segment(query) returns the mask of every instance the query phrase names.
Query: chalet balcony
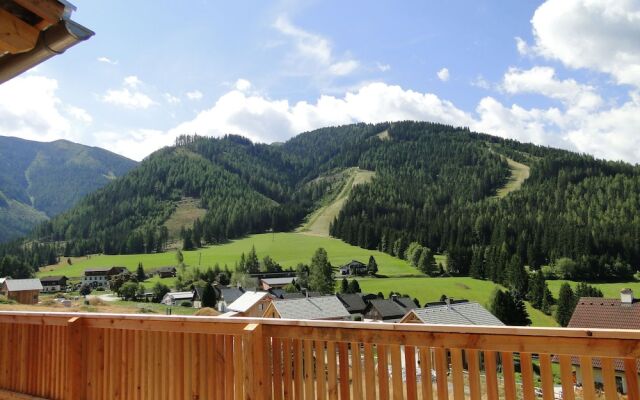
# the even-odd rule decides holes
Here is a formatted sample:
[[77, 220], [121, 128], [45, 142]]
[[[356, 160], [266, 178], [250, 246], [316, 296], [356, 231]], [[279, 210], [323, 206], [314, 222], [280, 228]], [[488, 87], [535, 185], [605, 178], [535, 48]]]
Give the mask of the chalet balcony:
[[[396, 324], [201, 317], [13, 312], [0, 312], [0, 399], [391, 399], [554, 399], [595, 398], [617, 399], [621, 379], [629, 399], [639, 399], [637, 359], [640, 355], [640, 331], [496, 327], [434, 326], [415, 324]], [[579, 373], [582, 387], [575, 387], [574, 371]], [[594, 383], [601, 375], [602, 389], [596, 389]]]

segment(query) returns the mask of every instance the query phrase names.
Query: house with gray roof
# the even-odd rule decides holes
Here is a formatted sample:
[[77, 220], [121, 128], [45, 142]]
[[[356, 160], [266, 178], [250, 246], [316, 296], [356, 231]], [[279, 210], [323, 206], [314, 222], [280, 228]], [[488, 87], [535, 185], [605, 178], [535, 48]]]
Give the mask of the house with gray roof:
[[374, 299], [369, 301], [364, 313], [364, 318], [374, 320], [389, 322], [398, 322], [406, 313], [408, 311], [392, 299]]
[[293, 283], [295, 281], [295, 277], [277, 277], [275, 278], [264, 278], [260, 279], [260, 285], [263, 290], [268, 290], [272, 289], [281, 288]]
[[366, 304], [362, 297], [356, 293], [351, 294], [349, 293], [342, 293], [337, 295], [338, 299], [342, 302], [350, 314], [363, 314], [366, 308]]
[[219, 299], [217, 307], [219, 311], [223, 313], [228, 311], [228, 306], [237, 300], [244, 292], [243, 288], [233, 287], [227, 287], [215, 286], [216, 291]]
[[272, 297], [268, 292], [258, 291], [247, 291], [232, 303], [228, 305], [227, 310], [229, 312], [235, 312], [237, 317], [261, 317], [264, 313], [268, 306], [272, 301]]
[[266, 318], [275, 318], [305, 320], [350, 320], [350, 314], [341, 301], [335, 296], [324, 296], [320, 297], [307, 297], [299, 299], [281, 300], [274, 300], [267, 308], [263, 316]]
[[397, 296], [393, 295], [395, 296], [391, 296], [391, 300], [395, 301], [399, 305], [406, 310], [410, 310], [415, 309], [420, 307], [409, 297], [403, 296], [404, 297]]
[[37, 304], [39, 300], [39, 293], [44, 289], [39, 279], [6, 279], [2, 285], [1, 292], [9, 299], [24, 304]]
[[477, 302], [462, 302], [462, 303], [438, 305], [431, 306], [423, 308], [410, 310], [400, 321], [402, 323], [419, 323], [439, 325], [472, 325], [495, 326], [505, 326], [502, 322]]

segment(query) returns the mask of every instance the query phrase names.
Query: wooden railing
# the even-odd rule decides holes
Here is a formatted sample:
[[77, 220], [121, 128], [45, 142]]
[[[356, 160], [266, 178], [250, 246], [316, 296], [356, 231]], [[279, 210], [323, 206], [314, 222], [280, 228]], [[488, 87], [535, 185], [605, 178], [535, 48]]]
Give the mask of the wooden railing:
[[[623, 364], [626, 370], [621, 373], [630, 399], [639, 399], [637, 360], [640, 355], [640, 331], [440, 326], [322, 321], [131, 315], [0, 312], [0, 399], [231, 399], [479, 399], [554, 398], [554, 380], [560, 380], [564, 399], [618, 398], [615, 364]], [[597, 358], [602, 366], [603, 393], [596, 389], [594, 383], [599, 373], [591, 364]], [[584, 383], [582, 388], [574, 388], [573, 372], [579, 367]]]

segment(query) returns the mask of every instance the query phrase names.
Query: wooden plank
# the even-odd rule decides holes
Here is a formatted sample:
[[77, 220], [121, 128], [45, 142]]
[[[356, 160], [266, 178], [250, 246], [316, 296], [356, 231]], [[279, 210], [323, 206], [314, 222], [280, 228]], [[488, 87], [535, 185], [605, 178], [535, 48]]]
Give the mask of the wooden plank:
[[638, 384], [638, 376], [637, 361], [634, 359], [626, 358], [625, 360], [624, 358], [625, 377], [627, 384], [627, 397], [630, 399], [640, 399], [640, 390]]
[[315, 344], [315, 359], [316, 357], [315, 371], [317, 390], [317, 400], [326, 400], [326, 386], [325, 363], [325, 346], [324, 342], [316, 341]]
[[402, 400], [404, 396], [402, 373], [401, 349], [399, 345], [390, 345], [389, 350], [391, 362], [392, 372], [392, 395], [393, 400]]
[[617, 400], [618, 398], [615, 377], [614, 362], [614, 358], [601, 358], [603, 380], [605, 396], [605, 400]]
[[277, 338], [272, 340], [272, 362], [273, 384], [273, 396], [274, 400], [282, 400], [283, 396], [283, 376], [282, 353], [282, 340]]
[[465, 396], [464, 394], [465, 388], [463, 366], [462, 351], [459, 349], [450, 349], [452, 369], [451, 373], [453, 378], [452, 380], [454, 396], [454, 400], [464, 400]]
[[327, 342], [327, 366], [328, 396], [328, 400], [338, 400], [338, 385], [337, 372], [336, 351], [335, 342]]
[[303, 362], [304, 366], [304, 375], [305, 397], [307, 399], [314, 399], [315, 397], [314, 383], [313, 370], [315, 363], [313, 359], [313, 342], [308, 340], [303, 340], [303, 350], [304, 358]]
[[284, 366], [283, 370], [284, 374], [283, 396], [284, 400], [290, 400], [294, 398], [293, 388], [292, 361], [292, 353], [291, 349], [292, 343], [290, 339], [282, 339], [283, 347], [283, 358]]
[[303, 376], [303, 356], [302, 343], [299, 339], [293, 341], [292, 345], [293, 355], [293, 363], [294, 391], [296, 400], [304, 398]]
[[349, 368], [349, 360], [348, 347], [347, 343], [342, 342], [338, 344], [339, 376], [339, 382], [340, 400], [346, 400], [350, 399], [350, 391]]
[[551, 358], [549, 354], [539, 354], [540, 369], [543, 397], [544, 400], [554, 400], [554, 386], [552, 370], [551, 362]]
[[66, 372], [66, 388], [65, 399], [72, 400], [82, 400], [86, 397], [84, 391], [86, 378], [85, 371], [84, 350], [83, 346], [84, 338], [83, 322], [78, 316], [69, 320], [69, 324], [66, 347], [67, 349]]
[[479, 360], [479, 354], [477, 350], [464, 350], [467, 357], [467, 361], [469, 374], [469, 384], [470, 400], [480, 400], [482, 396], [481, 395], [480, 369]]
[[[235, 396], [235, 391], [234, 378], [235, 374], [234, 361], [234, 340], [233, 336], [225, 336], [219, 335], [216, 343], [224, 357], [222, 364], [219, 364], [222, 369], [225, 373], [223, 381], [224, 383], [224, 397], [220, 396], [219, 399], [233, 399]], [[219, 390], [216, 394], [220, 394]], [[224, 346], [224, 349], [221, 347]]]
[[535, 400], [535, 392], [533, 380], [533, 367], [532, 358], [530, 353], [520, 353], [520, 362], [523, 396], [523, 400]]
[[364, 345], [364, 364], [365, 382], [366, 400], [375, 400], [376, 396], [375, 368], [373, 352], [373, 347], [369, 342]]
[[580, 359], [580, 367], [582, 376], [582, 380], [583, 400], [593, 400], [596, 398], [595, 389], [595, 383], [593, 375], [593, 367], [592, 358], [587, 356], [581, 356]]
[[64, 6], [59, 2], [55, 0], [12, 0], [16, 3], [40, 17], [50, 24], [54, 24], [61, 19], [64, 11]]
[[240, 400], [244, 399], [244, 376], [243, 353], [244, 351], [242, 343], [242, 336], [233, 336], [233, 349], [232, 353], [234, 362], [234, 396], [236, 400]]
[[405, 354], [405, 369], [407, 396], [407, 400], [417, 400], [417, 388], [416, 365], [416, 348], [412, 346], [407, 346], [404, 348]]
[[14, 54], [25, 52], [34, 48], [38, 39], [40, 31], [36, 28], [26, 23], [17, 17], [5, 10], [0, 8], [0, 53], [7, 52]]
[[379, 400], [389, 400], [389, 391], [388, 368], [388, 356], [387, 347], [381, 343], [376, 346], [377, 356], [378, 382]]
[[559, 355], [561, 374], [563, 400], [572, 400], [575, 398], [573, 372], [571, 357], [567, 355]]
[[8, 390], [0, 389], [0, 400], [47, 400], [47, 399], [40, 397], [32, 396], [15, 392], [10, 391]]
[[499, 399], [497, 376], [496, 356], [496, 352], [490, 351], [484, 351], [484, 363], [485, 369], [486, 383], [487, 397], [490, 399]]
[[436, 383], [438, 400], [445, 399], [449, 399], [448, 392], [448, 379], [447, 377], [448, 367], [446, 350], [443, 348], [436, 348], [434, 352], [435, 357], [436, 371]]
[[362, 364], [360, 344], [358, 343], [351, 343], [351, 354], [352, 376], [353, 398], [356, 399], [362, 399], [364, 395], [362, 384]]
[[421, 347], [419, 350], [420, 357], [421, 373], [421, 391], [423, 400], [432, 400], [433, 398], [432, 366], [431, 348]]
[[513, 353], [509, 352], [502, 352], [501, 356], [503, 375], [503, 383], [505, 395], [505, 399], [510, 400], [516, 400], [516, 390], [515, 373], [513, 361]]

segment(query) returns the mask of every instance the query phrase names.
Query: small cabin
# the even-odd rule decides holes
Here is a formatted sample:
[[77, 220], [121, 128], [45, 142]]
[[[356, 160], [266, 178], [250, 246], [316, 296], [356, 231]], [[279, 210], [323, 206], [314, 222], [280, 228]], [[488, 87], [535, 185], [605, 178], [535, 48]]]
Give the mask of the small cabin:
[[2, 286], [2, 291], [8, 299], [15, 301], [22, 304], [37, 304], [39, 301], [39, 294], [44, 289], [39, 279], [6, 279]]

